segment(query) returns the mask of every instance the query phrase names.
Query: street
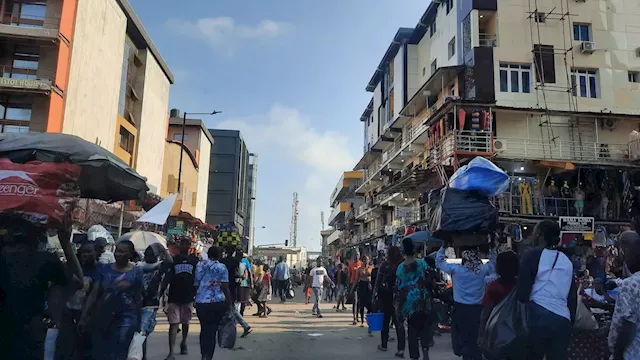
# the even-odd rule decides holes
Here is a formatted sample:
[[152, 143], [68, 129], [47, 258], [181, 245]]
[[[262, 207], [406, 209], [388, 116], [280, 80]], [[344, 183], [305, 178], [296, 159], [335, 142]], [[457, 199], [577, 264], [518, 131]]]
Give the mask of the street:
[[[374, 333], [373, 337], [368, 336], [366, 328], [351, 325], [352, 316], [350, 309], [342, 313], [336, 313], [331, 304], [323, 303], [321, 307], [324, 317], [320, 319], [311, 316], [311, 304], [306, 305], [297, 298], [284, 304], [275, 301], [270, 305], [274, 311], [268, 318], [262, 319], [251, 316], [256, 307], [246, 309], [246, 319], [253, 328], [253, 332], [246, 338], [238, 337], [235, 350], [216, 349], [214, 360], [275, 359], [281, 360], [294, 359], [331, 359], [342, 358], [393, 359], [396, 348], [396, 342], [391, 342], [386, 353], [379, 351], [376, 346], [380, 343], [380, 332]], [[164, 360], [167, 354], [167, 338], [168, 324], [164, 315], [159, 315], [158, 324], [148, 343], [149, 360]], [[435, 339], [436, 344], [430, 353], [430, 359], [445, 360], [458, 359], [452, 352], [449, 333]], [[188, 340], [189, 355], [176, 355], [176, 360], [200, 360], [197, 317], [194, 315]], [[407, 349], [405, 351], [405, 359], [409, 358]], [[395, 330], [390, 334], [395, 337]], [[237, 333], [241, 333], [240, 326]], [[179, 344], [176, 347], [179, 352]]]

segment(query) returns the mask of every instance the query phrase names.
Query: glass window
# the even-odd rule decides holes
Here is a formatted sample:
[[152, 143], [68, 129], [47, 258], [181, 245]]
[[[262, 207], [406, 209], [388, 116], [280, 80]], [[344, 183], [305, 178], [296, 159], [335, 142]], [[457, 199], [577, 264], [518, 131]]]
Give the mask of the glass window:
[[46, 12], [46, 3], [43, 1], [30, 1], [28, 2], [18, 2], [14, 3], [11, 14], [11, 24], [15, 26], [37, 28], [43, 28]]
[[432, 75], [436, 72], [438, 68], [437, 63], [437, 59], [435, 59], [431, 64], [431, 75]]
[[2, 126], [2, 132], [5, 133], [21, 133], [30, 131], [28, 126], [3, 125], [5, 126]]
[[121, 126], [119, 132], [119, 146], [123, 149], [130, 154], [134, 153], [133, 152], [133, 148], [135, 140], [134, 137], [128, 130]]
[[7, 107], [5, 113], [5, 119], [9, 120], [30, 121], [31, 117], [31, 108], [23, 108], [11, 107]]
[[119, 104], [118, 109], [121, 116], [125, 117], [126, 104], [127, 90], [127, 85], [129, 74], [129, 68], [130, 64], [131, 64], [129, 60], [132, 55], [134, 51], [132, 42], [127, 38], [125, 41], [125, 46], [124, 51], [121, 78], [121, 82], [119, 98]]
[[455, 54], [455, 46], [456, 44], [455, 39], [455, 35], [450, 41], [448, 45], [448, 58], [451, 59]]
[[[176, 141], [181, 141], [182, 137], [182, 134], [180, 133], [175, 133], [173, 137], [173, 140]], [[189, 135], [185, 134], [184, 139], [184, 141], [188, 141], [188, 136]]]
[[541, 23], [545, 23], [546, 21], [546, 14], [543, 12], [535, 12], [534, 14], [534, 18], [536, 22]]
[[636, 83], [640, 83], [640, 72], [636, 72], [630, 71], [628, 73], [628, 81], [631, 82]]
[[436, 23], [434, 18], [433, 22], [430, 27], [430, 37], [434, 37], [433, 36], [436, 32], [437, 31], [436, 27]]
[[597, 70], [575, 69], [571, 69], [571, 76], [572, 94], [576, 96], [588, 98], [597, 98], [598, 93], [597, 86]]
[[527, 93], [531, 92], [531, 65], [508, 64], [500, 63], [500, 92]]
[[452, 9], [453, 8], [453, 4], [454, 0], [446, 0], [446, 13], [449, 14], [449, 13]]
[[574, 40], [579, 41], [591, 41], [590, 24], [574, 24], [573, 27], [574, 36]]

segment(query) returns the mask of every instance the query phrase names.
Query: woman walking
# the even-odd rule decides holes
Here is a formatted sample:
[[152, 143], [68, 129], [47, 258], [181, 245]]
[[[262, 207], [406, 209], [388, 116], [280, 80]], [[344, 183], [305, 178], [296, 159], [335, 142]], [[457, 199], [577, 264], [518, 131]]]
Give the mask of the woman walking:
[[337, 299], [336, 311], [338, 312], [346, 310], [345, 301], [345, 295], [348, 285], [348, 275], [344, 264], [340, 263], [336, 272], [335, 278], [336, 278], [337, 291], [338, 291], [337, 295], [338, 301]]
[[272, 292], [272, 278], [270, 273], [270, 269], [268, 264], [264, 264], [263, 268], [264, 274], [262, 277], [262, 287], [260, 292], [258, 296], [258, 301], [257, 305], [258, 309], [259, 317], [263, 318], [267, 317], [271, 310], [267, 305], [267, 302], [271, 300]]
[[233, 305], [229, 290], [229, 274], [226, 266], [220, 263], [221, 251], [219, 247], [213, 246], [208, 249], [208, 259], [198, 263], [195, 276], [195, 285], [197, 289], [196, 293], [195, 304], [197, 315], [201, 326], [200, 337], [200, 345], [202, 360], [212, 360], [215, 351], [216, 337], [221, 319], [227, 311], [233, 311]]
[[526, 252], [521, 260], [517, 281], [517, 296], [520, 301], [528, 304], [529, 318], [529, 335], [526, 340], [527, 352], [533, 359], [562, 360], [567, 359], [567, 352], [571, 340], [572, 328], [577, 306], [577, 289], [573, 276], [573, 264], [567, 256], [558, 250], [560, 242], [560, 229], [557, 221], [545, 220], [536, 225], [533, 232], [534, 243], [541, 247]]
[[129, 346], [135, 332], [140, 329], [143, 280], [143, 273], [141, 268], [134, 266], [139, 257], [131, 241], [125, 240], [118, 242], [114, 253], [115, 263], [102, 266], [99, 271], [98, 280], [94, 289], [101, 288], [102, 295], [98, 296], [98, 291], [93, 291], [85, 307], [82, 324], [88, 323], [93, 336], [93, 360], [126, 360]]
[[[403, 239], [403, 250], [405, 257], [405, 261], [399, 265], [396, 273], [397, 281], [396, 279], [398, 311], [403, 318], [407, 320], [408, 328], [408, 343], [410, 359], [420, 359], [420, 346], [422, 349], [424, 360], [428, 360], [430, 320], [428, 315], [431, 310], [431, 291], [429, 288], [430, 281], [427, 274], [428, 266], [424, 259], [415, 259], [415, 249], [412, 240], [408, 239]], [[398, 357], [404, 357], [403, 351], [399, 351], [396, 355]]]
[[360, 327], [364, 327], [364, 312], [365, 308], [370, 311], [373, 289], [372, 282], [372, 274], [373, 266], [371, 266], [369, 257], [365, 255], [362, 258], [363, 265], [356, 269], [357, 297], [357, 308], [356, 319], [354, 319], [354, 326], [356, 323], [359, 314], [361, 323]]
[[477, 342], [480, 327], [481, 315], [483, 309], [482, 300], [485, 294], [485, 277], [494, 273], [496, 261], [495, 251], [491, 249], [488, 264], [483, 264], [476, 249], [467, 249], [462, 251], [462, 265], [446, 263], [445, 248], [441, 247], [436, 256], [436, 264], [439, 269], [451, 275], [453, 286], [453, 297], [454, 303], [452, 317], [452, 345], [454, 353], [466, 360], [477, 360], [482, 359], [481, 351]]
[[387, 351], [387, 345], [389, 338], [389, 333], [390, 323], [394, 324], [397, 333], [398, 341], [398, 346], [396, 356], [404, 355], [405, 341], [404, 324], [398, 322], [394, 305], [394, 297], [396, 282], [396, 274], [398, 267], [403, 260], [399, 247], [391, 247], [389, 250], [388, 259], [381, 264], [379, 269], [374, 288], [374, 294], [375, 302], [380, 308], [384, 315], [383, 326], [381, 334], [381, 343], [377, 348], [382, 351]]

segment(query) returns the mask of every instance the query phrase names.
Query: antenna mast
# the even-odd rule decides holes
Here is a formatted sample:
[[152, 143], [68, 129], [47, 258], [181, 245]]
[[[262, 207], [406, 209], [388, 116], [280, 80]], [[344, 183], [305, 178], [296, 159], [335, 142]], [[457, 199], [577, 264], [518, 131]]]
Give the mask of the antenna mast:
[[298, 193], [294, 191], [293, 195], [292, 210], [292, 214], [290, 232], [290, 243], [292, 247], [296, 247], [297, 245], [297, 236], [298, 228], [297, 230], [298, 214]]

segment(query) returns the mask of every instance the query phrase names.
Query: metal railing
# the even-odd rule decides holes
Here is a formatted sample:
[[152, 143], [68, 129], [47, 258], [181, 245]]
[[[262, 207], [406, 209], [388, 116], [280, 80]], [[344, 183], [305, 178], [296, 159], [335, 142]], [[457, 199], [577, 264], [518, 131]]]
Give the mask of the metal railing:
[[55, 73], [53, 70], [43, 69], [35, 69], [16, 67], [11, 66], [7, 65], [2, 65], [0, 68], [0, 77], [7, 78], [19, 79], [32, 80], [47, 80], [51, 81], [54, 79]]
[[497, 47], [498, 45], [497, 34], [483, 33], [479, 33], [479, 46], [482, 47]]
[[547, 197], [523, 196], [516, 193], [506, 192], [493, 199], [494, 204], [500, 213], [514, 215], [543, 216], [582, 216], [593, 217], [604, 220], [620, 220], [628, 218], [623, 211], [621, 211], [622, 206], [612, 199], [605, 201], [590, 199], [581, 200], [575, 198]]
[[447, 163], [448, 160], [453, 158], [454, 153], [481, 154], [493, 153], [493, 144], [492, 135], [490, 132], [466, 130], [455, 130], [446, 134], [435, 143], [429, 150], [429, 167], [434, 167], [438, 165], [452, 165]]
[[526, 159], [584, 161], [598, 161], [602, 162], [613, 161], [625, 162], [630, 161], [629, 154], [629, 144], [608, 144], [593, 142], [583, 142], [558, 140], [554, 141], [507, 138], [496, 138], [495, 141], [501, 143], [501, 148], [495, 150], [497, 157], [508, 158]]
[[59, 27], [60, 19], [59, 17], [31, 16], [33, 15], [19, 15], [19, 16], [9, 12], [5, 12], [0, 18], [0, 24], [5, 25], [9, 25], [18, 27], [35, 28], [39, 28], [56, 29]]

